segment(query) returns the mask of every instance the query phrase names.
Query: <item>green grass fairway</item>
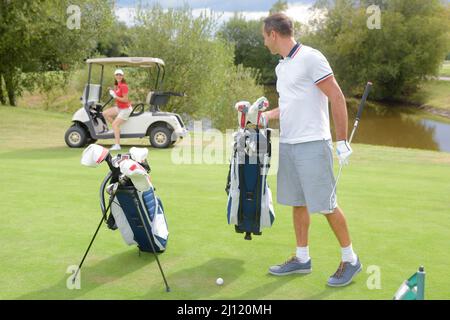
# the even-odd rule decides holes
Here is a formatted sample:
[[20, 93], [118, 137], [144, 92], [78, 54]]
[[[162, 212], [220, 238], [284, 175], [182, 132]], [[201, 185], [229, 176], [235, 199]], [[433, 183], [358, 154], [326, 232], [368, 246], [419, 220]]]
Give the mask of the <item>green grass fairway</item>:
[[[176, 165], [171, 161], [172, 153], [183, 146], [167, 150], [150, 149], [149, 156], [154, 184], [164, 204], [170, 233], [168, 250], [159, 256], [172, 291], [166, 294], [156, 262], [151, 254], [138, 255], [138, 248], [125, 246], [118, 231], [113, 232], [103, 226], [84, 265], [81, 276], [81, 290], [66, 289], [67, 267], [78, 264], [100, 219], [98, 188], [107, 170], [107, 165], [94, 169], [80, 166], [81, 149], [67, 149], [62, 138], [70, 122], [70, 115], [20, 108], [0, 107], [0, 177], [1, 183], [0, 248], [0, 299], [391, 299], [400, 284], [422, 265], [427, 269], [426, 299], [450, 299], [448, 268], [450, 264], [450, 154], [443, 153], [362, 145], [354, 145], [355, 152], [350, 165], [344, 169], [339, 190], [340, 203], [348, 218], [354, 244], [365, 269], [350, 286], [338, 289], [326, 287], [326, 279], [337, 269], [340, 258], [339, 246], [323, 216], [313, 216], [312, 221], [310, 249], [313, 260], [313, 274], [305, 276], [288, 276], [279, 278], [267, 275], [268, 266], [282, 262], [295, 252], [295, 243], [290, 208], [275, 204], [276, 220], [272, 228], [264, 230], [263, 235], [247, 242], [226, 223], [226, 196], [224, 190], [228, 166], [224, 164], [208, 165]], [[381, 289], [370, 290], [367, 285], [369, 266], [378, 266], [381, 272]], [[276, 196], [276, 175], [270, 175], [271, 190]], [[146, 144], [147, 140], [129, 140], [127, 145]], [[214, 281], [221, 276], [225, 282], [223, 286], [217, 286]]]
[[431, 80], [422, 84], [421, 89], [416, 93], [411, 96], [409, 100], [414, 103], [419, 103], [423, 105], [434, 107], [434, 108], [450, 110], [450, 81]]
[[445, 61], [442, 66], [440, 70], [440, 76], [445, 77], [450, 77], [450, 61]]

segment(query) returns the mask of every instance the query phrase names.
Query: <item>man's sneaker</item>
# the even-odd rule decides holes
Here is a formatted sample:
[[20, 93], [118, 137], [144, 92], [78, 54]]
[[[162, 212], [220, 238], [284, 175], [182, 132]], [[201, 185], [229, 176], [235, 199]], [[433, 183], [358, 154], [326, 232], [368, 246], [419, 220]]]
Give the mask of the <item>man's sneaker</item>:
[[284, 263], [280, 265], [273, 266], [269, 268], [269, 273], [273, 275], [280, 276], [298, 273], [301, 274], [308, 274], [312, 272], [311, 262], [311, 258], [308, 262], [304, 263], [301, 263], [296, 256], [293, 256], [293, 257]]
[[118, 144], [114, 144], [110, 149], [110, 151], [116, 151], [121, 150], [121, 146]]
[[362, 266], [358, 257], [356, 265], [353, 265], [349, 262], [341, 262], [337, 271], [328, 280], [327, 285], [334, 287], [340, 287], [345, 286], [351, 283], [353, 279], [358, 273], [362, 271]]

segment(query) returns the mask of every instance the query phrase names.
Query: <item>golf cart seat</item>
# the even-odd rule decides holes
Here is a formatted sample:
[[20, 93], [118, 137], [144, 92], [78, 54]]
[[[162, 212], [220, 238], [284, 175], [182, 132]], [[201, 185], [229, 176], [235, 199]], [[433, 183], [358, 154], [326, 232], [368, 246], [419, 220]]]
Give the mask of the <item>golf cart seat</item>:
[[86, 102], [86, 93], [89, 87], [89, 95], [87, 100], [88, 104], [93, 103], [96, 105], [97, 104], [100, 102], [100, 98], [101, 86], [97, 84], [88, 84], [90, 85], [86, 85], [84, 89], [83, 94], [80, 100], [84, 106]]
[[157, 91], [150, 91], [146, 99], [146, 103], [152, 106], [163, 106], [167, 104], [169, 100], [170, 95], [173, 95], [169, 92]]

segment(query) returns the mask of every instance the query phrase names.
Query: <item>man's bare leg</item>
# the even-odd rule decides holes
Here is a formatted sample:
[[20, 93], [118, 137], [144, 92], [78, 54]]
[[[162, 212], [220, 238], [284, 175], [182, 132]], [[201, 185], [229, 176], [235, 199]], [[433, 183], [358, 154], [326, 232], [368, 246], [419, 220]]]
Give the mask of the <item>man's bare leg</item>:
[[297, 245], [296, 252], [296, 256], [299, 262], [304, 263], [308, 262], [310, 260], [308, 243], [309, 233], [310, 219], [310, 215], [306, 207], [293, 207], [293, 221], [296, 238]]
[[308, 240], [310, 221], [310, 216], [308, 211], [306, 207], [293, 207], [293, 220], [297, 243], [297, 247], [308, 247]]
[[347, 247], [351, 245], [351, 241], [346, 219], [342, 210], [338, 206], [332, 214], [326, 215], [327, 220], [335, 235], [341, 247], [343, 248]]

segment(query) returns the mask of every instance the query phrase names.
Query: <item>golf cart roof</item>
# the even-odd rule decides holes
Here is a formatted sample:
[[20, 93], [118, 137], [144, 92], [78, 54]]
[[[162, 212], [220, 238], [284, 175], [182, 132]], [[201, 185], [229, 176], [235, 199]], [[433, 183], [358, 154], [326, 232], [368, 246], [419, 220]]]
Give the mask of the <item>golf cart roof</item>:
[[111, 58], [103, 58], [87, 59], [86, 62], [88, 64], [112, 65], [123, 67], [153, 67], [157, 65], [165, 65], [164, 61], [158, 58], [144, 57], [113, 57]]

